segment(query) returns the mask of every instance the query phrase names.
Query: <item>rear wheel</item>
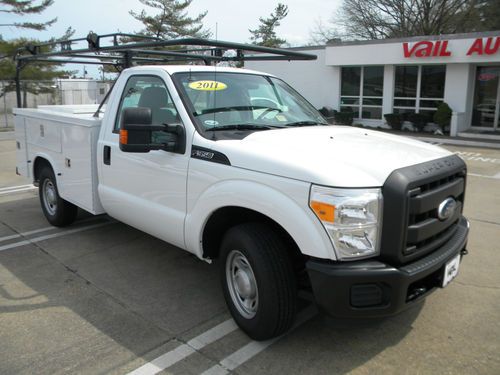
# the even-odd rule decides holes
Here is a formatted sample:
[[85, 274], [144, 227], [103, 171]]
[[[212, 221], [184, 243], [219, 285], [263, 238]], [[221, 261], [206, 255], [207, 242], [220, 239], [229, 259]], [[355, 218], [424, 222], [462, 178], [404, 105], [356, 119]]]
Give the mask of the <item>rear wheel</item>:
[[220, 268], [222, 285], [226, 302], [233, 317], [240, 328], [252, 338], [258, 340], [263, 340], [278, 336], [288, 330], [293, 323], [296, 311], [297, 294], [296, 281], [293, 268], [285, 246], [280, 237], [266, 225], [259, 223], [244, 223], [231, 228], [224, 237], [221, 247], [221, 263]]
[[53, 171], [50, 167], [44, 166], [40, 172], [39, 177], [39, 197], [43, 213], [50, 224], [61, 227], [69, 225], [75, 221], [78, 211], [78, 207], [71, 203], [61, 198], [58, 193], [56, 181]]

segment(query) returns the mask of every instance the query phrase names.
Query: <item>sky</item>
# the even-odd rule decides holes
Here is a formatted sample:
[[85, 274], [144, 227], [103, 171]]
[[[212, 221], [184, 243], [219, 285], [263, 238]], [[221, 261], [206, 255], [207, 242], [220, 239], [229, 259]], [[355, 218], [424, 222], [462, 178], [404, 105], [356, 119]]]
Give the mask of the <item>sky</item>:
[[[47, 20], [58, 16], [58, 21], [46, 31], [23, 30], [10, 27], [0, 27], [0, 33], [5, 40], [21, 37], [33, 37], [43, 40], [62, 35], [69, 26], [76, 30], [74, 37], [85, 37], [90, 30], [100, 34], [119, 32], [139, 32], [143, 25], [128, 13], [130, 9], [139, 12], [146, 7], [137, 0], [55, 0], [53, 5], [46, 10], [42, 15], [21, 17], [2, 15], [0, 23], [9, 23], [26, 19], [33, 22]], [[217, 39], [238, 42], [249, 42], [250, 36], [248, 29], [255, 29], [259, 23], [259, 17], [268, 17], [279, 1], [253, 0], [242, 1], [228, 0], [194, 0], [188, 9], [190, 15], [195, 16], [205, 10], [209, 11], [204, 20], [204, 27], [211, 30], [214, 38], [217, 24]], [[291, 45], [296, 46], [306, 45], [310, 40], [310, 32], [319, 20], [326, 22], [341, 3], [341, 0], [280, 0], [290, 8], [288, 15], [277, 30], [278, 35], [286, 39]], [[95, 76], [96, 68], [86, 67], [91, 76]], [[71, 69], [83, 69], [76, 66]]]

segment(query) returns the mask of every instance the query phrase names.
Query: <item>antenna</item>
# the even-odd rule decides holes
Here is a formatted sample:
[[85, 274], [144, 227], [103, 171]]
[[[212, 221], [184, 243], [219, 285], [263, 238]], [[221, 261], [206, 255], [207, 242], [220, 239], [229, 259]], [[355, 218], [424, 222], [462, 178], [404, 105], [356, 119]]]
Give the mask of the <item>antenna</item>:
[[[217, 62], [215, 62], [214, 65], [214, 81], [217, 82]], [[218, 22], [216, 22], [215, 27], [215, 40], [218, 41]], [[217, 90], [215, 90], [214, 93], [214, 109], [218, 108], [217, 107], [216, 105], [217, 101], [216, 102], [217, 94]], [[216, 112], [214, 112], [213, 115], [213, 124], [216, 124], [215, 123], [216, 119], [215, 121], [216, 116]], [[212, 140], [215, 140], [215, 131], [212, 131]], [[214, 129], [215, 127], [215, 125], [214, 125]]]

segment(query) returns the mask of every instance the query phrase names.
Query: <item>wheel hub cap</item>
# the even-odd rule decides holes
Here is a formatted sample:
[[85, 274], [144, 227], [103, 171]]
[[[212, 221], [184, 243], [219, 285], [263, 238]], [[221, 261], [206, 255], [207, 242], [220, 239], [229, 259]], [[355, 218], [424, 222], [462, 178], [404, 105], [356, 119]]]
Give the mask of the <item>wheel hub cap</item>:
[[255, 280], [252, 280], [253, 276], [249, 272], [239, 269], [235, 275], [235, 283], [236, 289], [239, 295], [244, 298], [251, 298], [255, 296]]
[[50, 180], [46, 179], [43, 184], [43, 199], [45, 207], [49, 214], [54, 215], [56, 211], [57, 207], [57, 195], [55, 185]]
[[233, 304], [241, 315], [248, 319], [252, 318], [256, 315], [258, 307], [258, 291], [256, 279], [250, 263], [243, 253], [237, 250], [232, 250], [228, 256], [226, 262], [226, 279], [229, 291]]

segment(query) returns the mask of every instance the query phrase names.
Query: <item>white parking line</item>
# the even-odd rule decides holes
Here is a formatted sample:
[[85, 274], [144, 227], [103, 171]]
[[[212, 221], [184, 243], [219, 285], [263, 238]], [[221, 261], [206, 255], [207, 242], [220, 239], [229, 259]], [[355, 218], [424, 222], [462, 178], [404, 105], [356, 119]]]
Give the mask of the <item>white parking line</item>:
[[0, 190], [0, 196], [15, 193], [21, 192], [28, 191], [36, 190], [38, 188], [32, 185], [27, 185], [29, 186], [20, 187], [22, 186], [16, 187], [11, 187], [8, 189]]
[[47, 231], [52, 229], [56, 229], [58, 227], [51, 226], [50, 227], [46, 227], [38, 229], [25, 232], [22, 232], [17, 234], [1, 237], [0, 238], [0, 242], [2, 242], [13, 239], [21, 237], [23, 237], [42, 232]]
[[[286, 335], [287, 333], [283, 335], [267, 341], [252, 341], [238, 350], [234, 352], [209, 369], [202, 373], [202, 375], [225, 375], [238, 367]], [[312, 305], [305, 309], [299, 314], [295, 323], [289, 332], [292, 331], [316, 315], [318, 310]]]
[[65, 231], [46, 235], [33, 238], [5, 245], [0, 247], [0, 251], [2, 251], [22, 246], [29, 244], [31, 244], [49, 239], [59, 237], [84, 231], [104, 226], [116, 223], [114, 222], [105, 222], [96, 224]]
[[189, 341], [162, 355], [131, 372], [127, 375], [147, 375], [156, 374], [182, 360], [188, 356], [194, 353], [198, 350], [216, 341], [237, 329], [235, 322], [231, 319], [229, 319], [220, 324], [197, 336]]
[[[0, 237], [0, 242], [2, 242], [16, 238], [29, 236], [38, 233], [53, 230], [60, 230], [60, 228], [53, 226], [47, 226], [49, 227], [45, 227], [15, 234], [2, 237]], [[86, 218], [79, 220], [78, 220], [77, 224], [82, 224], [88, 222], [92, 222], [100, 219], [100, 217], [98, 216], [93, 216], [91, 217]]]
[[500, 179], [500, 173], [497, 174], [493, 176], [484, 175], [480, 174], [471, 173], [467, 173], [467, 175], [472, 176], [484, 178], [495, 179]]
[[30, 184], [28, 184], [26, 185], [13, 186], [5, 187], [0, 188], [0, 192], [7, 190], [17, 189], [21, 188], [34, 187], [34, 185]]

